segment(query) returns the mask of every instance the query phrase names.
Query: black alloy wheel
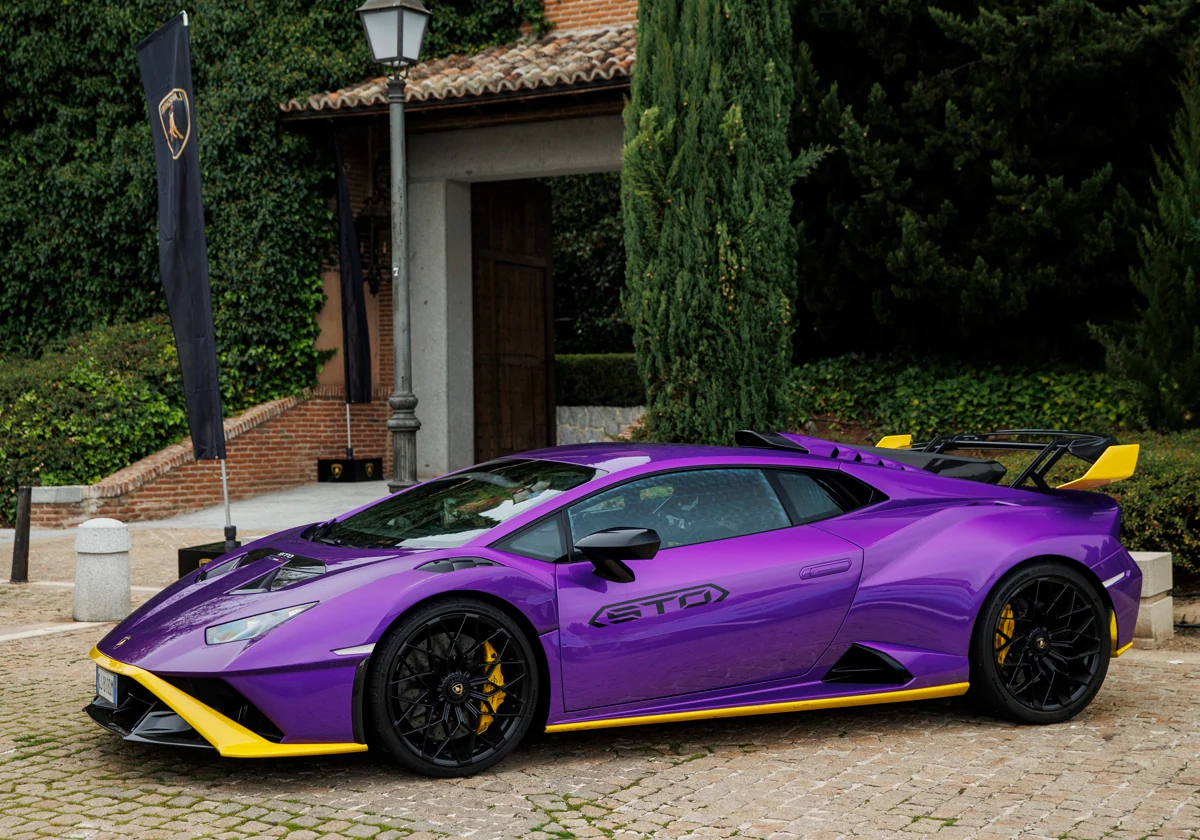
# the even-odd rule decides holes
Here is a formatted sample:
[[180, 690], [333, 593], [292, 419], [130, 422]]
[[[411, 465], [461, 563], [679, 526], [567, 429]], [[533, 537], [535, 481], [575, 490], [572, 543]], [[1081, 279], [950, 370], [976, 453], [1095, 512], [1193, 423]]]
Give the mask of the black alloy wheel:
[[482, 771], [503, 759], [523, 738], [537, 714], [538, 669], [529, 640], [512, 619], [501, 610], [485, 602], [466, 598], [433, 602], [401, 618], [376, 649], [368, 677], [366, 700], [379, 742], [401, 764], [415, 772], [438, 777], [466, 776]]
[[1083, 572], [1059, 561], [1041, 561], [1020, 568], [1003, 579], [987, 598], [978, 618], [971, 646], [971, 692], [986, 711], [1023, 723], [1042, 724], [1061, 722], [1075, 716], [1090, 703], [1105, 679], [1111, 653], [1108, 604], [1096, 585]]

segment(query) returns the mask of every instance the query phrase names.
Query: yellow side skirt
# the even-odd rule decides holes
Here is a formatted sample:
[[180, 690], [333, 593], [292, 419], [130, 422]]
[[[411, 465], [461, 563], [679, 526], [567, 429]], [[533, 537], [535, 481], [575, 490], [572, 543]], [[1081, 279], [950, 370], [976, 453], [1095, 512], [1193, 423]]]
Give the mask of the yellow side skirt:
[[785, 702], [640, 716], [603, 719], [551, 725], [545, 727], [548, 733], [721, 718], [850, 707], [941, 698], [963, 695], [968, 691], [969, 683], [964, 682], [941, 686]]
[[221, 756], [239, 758], [262, 758], [323, 755], [367, 751], [367, 745], [356, 743], [321, 743], [315, 744], [275, 743], [265, 739], [148, 671], [110, 658], [93, 648], [89, 656], [103, 669], [132, 678], [164, 702], [216, 748]]

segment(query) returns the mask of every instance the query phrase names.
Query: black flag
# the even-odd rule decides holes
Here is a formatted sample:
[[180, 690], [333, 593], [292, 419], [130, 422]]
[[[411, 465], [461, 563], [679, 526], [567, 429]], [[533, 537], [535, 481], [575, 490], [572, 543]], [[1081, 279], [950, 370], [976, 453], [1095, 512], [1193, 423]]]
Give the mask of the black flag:
[[182, 13], [137, 45], [137, 56], [147, 100], [158, 178], [159, 242], [160, 271], [177, 346], [189, 424], [196, 460], [226, 459], [208, 267], [188, 30]]
[[336, 172], [335, 177], [339, 239], [339, 252], [345, 389], [347, 403], [368, 403], [372, 401], [372, 388], [370, 348], [359, 246], [350, 203], [348, 186], [336, 130], [333, 130]]

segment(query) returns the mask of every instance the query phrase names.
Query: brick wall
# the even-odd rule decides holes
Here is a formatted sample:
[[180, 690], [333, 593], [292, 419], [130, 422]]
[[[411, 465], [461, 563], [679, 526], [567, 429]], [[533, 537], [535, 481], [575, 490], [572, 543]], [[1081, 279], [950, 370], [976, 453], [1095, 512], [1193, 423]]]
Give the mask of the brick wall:
[[637, 0], [545, 0], [545, 14], [550, 23], [560, 29], [586, 29], [636, 21], [637, 17]]
[[[310, 395], [267, 403], [226, 421], [227, 465], [231, 499], [239, 499], [316, 481], [316, 459], [344, 457], [345, 445], [345, 414], [344, 391], [339, 387], [318, 387]], [[110, 476], [95, 485], [78, 488], [37, 488], [30, 515], [33, 528], [69, 527], [93, 517], [108, 516], [128, 522], [151, 520], [221, 504], [222, 500], [219, 461], [195, 462], [189, 440], [183, 441]], [[390, 475], [391, 455], [386, 423], [389, 412], [385, 394], [377, 388], [375, 402], [351, 406], [352, 428], [356, 457], [384, 457], [384, 475]], [[39, 496], [58, 497], [61, 501], [39, 500]]]

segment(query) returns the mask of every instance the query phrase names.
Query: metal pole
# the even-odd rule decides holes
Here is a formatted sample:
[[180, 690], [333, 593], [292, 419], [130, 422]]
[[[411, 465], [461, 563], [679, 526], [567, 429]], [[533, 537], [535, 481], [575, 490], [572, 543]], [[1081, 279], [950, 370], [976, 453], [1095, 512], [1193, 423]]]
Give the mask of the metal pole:
[[345, 413], [347, 437], [346, 453], [347, 459], [352, 460], [354, 456], [351, 433], [351, 421], [350, 404], [348, 401], [345, 406]]
[[30, 529], [32, 487], [19, 487], [17, 493], [17, 508], [11, 576], [11, 583], [26, 583], [28, 579], [28, 564]]
[[225, 516], [225, 527], [224, 531], [225, 539], [225, 552], [233, 551], [237, 546], [236, 539], [236, 527], [231, 524], [231, 517], [226, 464], [226, 459], [221, 459], [221, 476], [224, 500]]
[[412, 390], [412, 379], [409, 276], [408, 272], [405, 117], [404, 113], [405, 81], [402, 77], [389, 77], [387, 86], [390, 111], [391, 163], [392, 277], [394, 373], [393, 393], [388, 402], [393, 413], [386, 424], [392, 435], [393, 475], [388, 488], [394, 491], [416, 484], [416, 433], [421, 425], [414, 412], [418, 401]]

